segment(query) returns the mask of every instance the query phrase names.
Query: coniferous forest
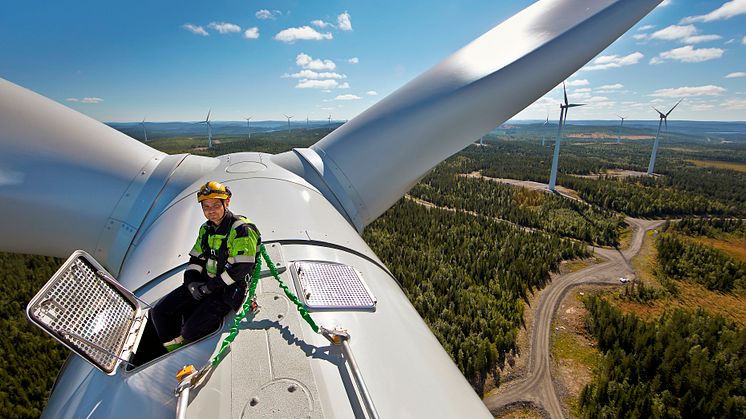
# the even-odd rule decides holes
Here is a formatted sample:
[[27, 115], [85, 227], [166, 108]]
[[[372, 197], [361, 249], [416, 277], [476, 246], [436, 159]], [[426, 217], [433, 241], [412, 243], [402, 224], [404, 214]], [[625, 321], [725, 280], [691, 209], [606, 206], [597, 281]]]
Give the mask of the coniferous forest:
[[584, 301], [588, 311], [586, 327], [598, 341], [599, 350], [604, 354], [597, 376], [582, 392], [580, 398], [583, 414], [587, 418], [618, 417], [623, 418], [746, 418], [746, 331], [721, 317], [713, 317], [703, 311], [687, 312], [679, 309], [666, 313], [655, 323], [644, 322], [633, 314], [625, 315], [598, 297], [589, 297]]
[[55, 258], [39, 256], [22, 256], [5, 253], [0, 253], [0, 338], [0, 380], [3, 384], [0, 388], [0, 418], [32, 418], [40, 415], [45, 405], [47, 397], [56, 376], [69, 351], [27, 321], [25, 317], [25, 306], [31, 298], [59, 267], [63, 261]]
[[[398, 279], [407, 296], [480, 396], [490, 375], [499, 384], [497, 368], [516, 347], [516, 336], [522, 326], [527, 296], [545, 286], [561, 261], [590, 256], [589, 246], [616, 246], [625, 230], [624, 216], [651, 217], [722, 217], [711, 222], [686, 218], [659, 235], [659, 273], [674, 281], [695, 281], [720, 292], [741, 292], [744, 288], [744, 263], [692, 240], [692, 236], [744, 235], [744, 226], [730, 219], [746, 217], [746, 172], [714, 167], [700, 167], [695, 162], [746, 162], [746, 147], [740, 144], [708, 145], [685, 135], [671, 135], [660, 151], [655, 177], [635, 176], [620, 178], [605, 174], [610, 170], [645, 171], [652, 141], [629, 142], [618, 145], [580, 140], [562, 144], [558, 184], [575, 190], [585, 203], [546, 193], [498, 183], [489, 177], [548, 182], [552, 148], [539, 146], [541, 134], [534, 125], [486, 137], [486, 147], [469, 146], [434, 169], [403, 198], [363, 232], [365, 240]], [[744, 417], [744, 331], [725, 320], [700, 312], [668, 312], [658, 321], [649, 323], [623, 315], [601, 300], [589, 300], [589, 327], [605, 355], [597, 378], [582, 394], [582, 412], [589, 417]], [[38, 417], [67, 351], [25, 320], [25, 304], [61, 263], [53, 258], [0, 254], [2, 358], [0, 372], [6, 384], [0, 391], [0, 417]], [[217, 138], [212, 150], [204, 148], [205, 139], [168, 138], [151, 141], [152, 146], [172, 154], [186, 152], [212, 156], [241, 151], [283, 152], [294, 147], [308, 147], [330, 131], [319, 130], [254, 134], [251, 138]], [[643, 296], [634, 297], [644, 300], [662, 291], [642, 288]]]

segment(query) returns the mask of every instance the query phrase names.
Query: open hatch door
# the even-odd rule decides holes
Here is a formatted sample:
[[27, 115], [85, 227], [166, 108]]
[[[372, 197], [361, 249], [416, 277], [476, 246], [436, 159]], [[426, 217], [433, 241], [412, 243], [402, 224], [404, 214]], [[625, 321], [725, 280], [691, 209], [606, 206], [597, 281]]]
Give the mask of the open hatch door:
[[29, 302], [26, 312], [30, 321], [45, 331], [68, 348], [82, 357], [104, 373], [113, 376], [121, 362], [128, 362], [135, 351], [142, 335], [147, 318], [147, 313], [133, 294], [118, 283], [92, 256], [81, 250], [76, 250], [53, 276]]

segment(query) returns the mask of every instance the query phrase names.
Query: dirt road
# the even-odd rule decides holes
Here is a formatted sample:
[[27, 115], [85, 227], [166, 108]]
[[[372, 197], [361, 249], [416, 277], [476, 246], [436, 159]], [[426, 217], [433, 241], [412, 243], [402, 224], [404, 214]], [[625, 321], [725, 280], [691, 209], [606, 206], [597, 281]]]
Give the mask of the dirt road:
[[658, 220], [645, 220], [626, 218], [625, 221], [634, 229], [633, 238], [628, 249], [623, 250], [603, 249], [596, 248], [594, 253], [608, 260], [578, 271], [555, 277], [550, 285], [544, 289], [535, 310], [533, 329], [531, 333], [528, 364], [525, 378], [510, 382], [489, 394], [483, 401], [493, 415], [501, 414], [517, 405], [530, 404], [542, 410], [551, 418], [563, 418], [565, 415], [551, 376], [550, 359], [550, 336], [552, 320], [563, 298], [571, 288], [581, 285], [592, 284], [619, 284], [619, 277], [633, 274], [633, 268], [628, 261], [640, 251], [645, 232], [658, 226], [665, 222]]

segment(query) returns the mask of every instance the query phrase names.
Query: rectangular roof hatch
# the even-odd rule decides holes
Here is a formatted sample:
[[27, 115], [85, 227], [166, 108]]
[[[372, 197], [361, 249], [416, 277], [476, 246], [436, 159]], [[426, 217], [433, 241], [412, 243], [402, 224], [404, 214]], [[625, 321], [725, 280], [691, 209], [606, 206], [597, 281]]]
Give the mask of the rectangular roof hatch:
[[121, 362], [128, 361], [135, 350], [144, 329], [146, 313], [134, 295], [118, 283], [92, 256], [81, 250], [76, 250], [52, 277], [32, 299], [27, 306], [27, 318], [68, 348], [82, 357], [106, 374], [113, 375]]
[[325, 310], [375, 310], [377, 301], [364, 281], [361, 272], [349, 265], [328, 262], [306, 261], [295, 261], [291, 270], [293, 278], [296, 284], [296, 289], [301, 290], [300, 294], [304, 303], [309, 309]]

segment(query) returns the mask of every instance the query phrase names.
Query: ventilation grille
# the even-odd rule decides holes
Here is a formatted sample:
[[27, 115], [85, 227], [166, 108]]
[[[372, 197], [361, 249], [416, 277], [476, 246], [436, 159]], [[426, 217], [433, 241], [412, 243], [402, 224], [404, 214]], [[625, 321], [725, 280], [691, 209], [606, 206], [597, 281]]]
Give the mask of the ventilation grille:
[[294, 262], [292, 272], [297, 287], [301, 292], [305, 305], [310, 309], [365, 310], [375, 310], [376, 301], [364, 281], [360, 272], [351, 266], [333, 263], [301, 261]]
[[114, 282], [100, 265], [84, 252], [79, 251], [73, 254], [28, 305], [27, 314], [31, 320], [66, 346], [86, 359], [105, 372], [111, 374], [116, 369], [123, 352], [125, 344], [132, 335], [131, 328], [139, 317], [140, 311], [137, 303], [129, 292]]

